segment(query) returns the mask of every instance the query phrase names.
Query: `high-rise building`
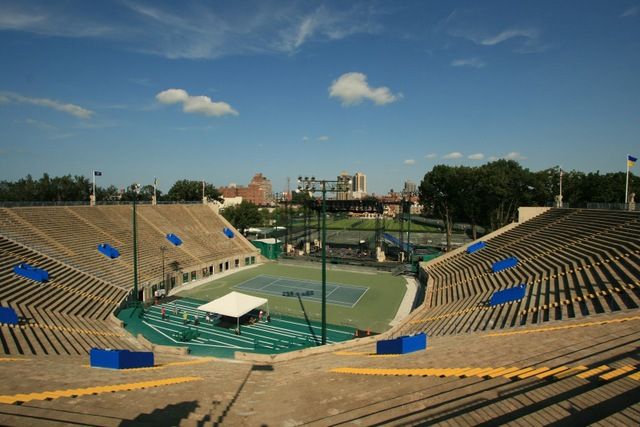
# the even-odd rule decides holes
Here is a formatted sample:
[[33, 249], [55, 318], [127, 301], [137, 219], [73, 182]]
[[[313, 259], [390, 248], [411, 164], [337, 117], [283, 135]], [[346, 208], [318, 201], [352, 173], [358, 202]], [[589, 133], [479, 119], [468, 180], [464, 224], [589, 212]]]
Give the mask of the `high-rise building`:
[[407, 193], [416, 193], [417, 191], [417, 184], [410, 180], [406, 180], [404, 184], [404, 192]]
[[353, 177], [344, 170], [337, 178], [337, 185], [336, 200], [347, 200], [351, 199], [352, 190], [352, 186], [351, 182]]
[[366, 175], [361, 172], [356, 172], [353, 177], [352, 184], [353, 198], [360, 199], [367, 195], [366, 182]]

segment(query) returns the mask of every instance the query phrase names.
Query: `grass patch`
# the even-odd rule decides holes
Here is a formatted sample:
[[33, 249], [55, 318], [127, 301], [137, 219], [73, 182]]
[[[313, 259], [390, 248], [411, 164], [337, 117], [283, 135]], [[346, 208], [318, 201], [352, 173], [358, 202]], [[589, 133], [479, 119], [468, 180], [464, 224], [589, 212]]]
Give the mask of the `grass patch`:
[[[343, 307], [327, 304], [327, 323], [382, 332], [389, 328], [389, 323], [395, 316], [406, 290], [406, 283], [404, 278], [381, 272], [363, 273], [331, 269], [327, 269], [327, 282], [350, 285], [365, 286], [370, 288], [354, 308]], [[282, 265], [275, 263], [267, 263], [254, 268], [240, 271], [205, 284], [191, 290], [180, 292], [177, 296], [209, 301], [220, 297], [232, 291], [234, 286], [261, 274], [299, 279], [321, 281], [321, 270], [317, 267], [305, 267]], [[309, 319], [317, 321], [321, 320], [321, 303], [303, 300], [301, 302], [295, 297], [286, 297], [262, 294], [243, 290], [244, 293], [267, 298], [272, 312], [302, 318], [306, 315]]]

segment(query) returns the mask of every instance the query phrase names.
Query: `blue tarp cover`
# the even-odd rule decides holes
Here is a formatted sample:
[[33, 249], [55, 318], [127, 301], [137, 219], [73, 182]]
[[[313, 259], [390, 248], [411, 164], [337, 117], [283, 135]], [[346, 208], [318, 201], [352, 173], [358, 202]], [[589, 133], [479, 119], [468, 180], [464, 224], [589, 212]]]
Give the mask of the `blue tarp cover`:
[[412, 336], [404, 336], [388, 340], [381, 340], [376, 343], [376, 354], [403, 354], [426, 349], [427, 343], [427, 335], [424, 333], [420, 333]]
[[486, 242], [482, 241], [481, 241], [469, 246], [466, 250], [467, 253], [470, 254], [475, 252], [485, 247], [486, 247]]
[[496, 262], [492, 265], [492, 271], [495, 273], [504, 270], [508, 268], [515, 267], [518, 263], [518, 259], [515, 257], [511, 257], [500, 261]]
[[112, 259], [114, 259], [120, 256], [120, 255], [119, 251], [110, 245], [106, 243], [103, 243], [98, 245], [98, 250], [106, 256]]
[[182, 244], [182, 240], [179, 237], [172, 233], [170, 233], [166, 235], [167, 240], [168, 240], [176, 246], [178, 246]]
[[494, 292], [490, 298], [489, 305], [492, 306], [520, 300], [525, 297], [526, 286], [525, 284], [521, 284], [516, 286], [502, 290]]
[[154, 367], [154, 352], [134, 352], [127, 350], [116, 350], [93, 348], [90, 351], [90, 366], [95, 367], [118, 369], [126, 369], [148, 367]]
[[9, 307], [0, 307], [0, 323], [5, 324], [7, 324], [18, 325], [19, 321], [18, 317], [14, 309]]
[[13, 267], [14, 272], [17, 274], [32, 280], [43, 282], [47, 281], [49, 278], [49, 273], [45, 270], [34, 267], [26, 263], [21, 263]]
[[234, 236], [234, 232], [230, 229], [227, 227], [226, 226], [223, 230], [223, 233], [229, 238], [233, 238]]

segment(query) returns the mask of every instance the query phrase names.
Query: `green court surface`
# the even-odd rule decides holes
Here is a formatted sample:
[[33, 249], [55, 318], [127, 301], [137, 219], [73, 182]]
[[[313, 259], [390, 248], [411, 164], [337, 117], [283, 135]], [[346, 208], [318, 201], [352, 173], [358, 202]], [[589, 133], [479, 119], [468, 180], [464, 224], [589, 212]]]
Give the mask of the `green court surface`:
[[[237, 285], [233, 288], [243, 291], [249, 290], [257, 293], [286, 296], [299, 298], [311, 301], [320, 302], [322, 297], [322, 282], [316, 281], [287, 278], [265, 275], [259, 275]], [[335, 283], [326, 283], [327, 304], [331, 304], [348, 307], [352, 307], [356, 305], [369, 288]]]
[[[406, 291], [406, 280], [402, 277], [370, 269], [362, 271], [347, 271], [338, 266], [329, 265], [327, 272], [327, 283], [338, 284], [356, 289], [368, 288], [353, 307], [343, 305], [327, 304], [327, 323], [377, 332], [383, 332], [390, 328], [389, 323], [395, 316]], [[225, 295], [234, 290], [268, 299], [272, 316], [276, 314], [319, 322], [321, 318], [321, 303], [317, 300], [306, 299], [298, 295], [285, 296], [278, 294], [266, 294], [250, 289], [238, 289], [234, 287], [259, 276], [271, 276], [283, 279], [290, 279], [300, 282], [312, 282], [319, 283], [321, 279], [321, 271], [318, 264], [307, 266], [294, 266], [270, 262], [220, 277], [192, 289], [180, 292], [175, 296], [186, 297], [208, 302]], [[314, 297], [320, 297], [321, 293], [314, 290]]]
[[[156, 305], [146, 308], [142, 314], [141, 310], [128, 309], [120, 311], [118, 318], [126, 323], [125, 328], [134, 335], [141, 334], [154, 344], [176, 346], [188, 346], [191, 354], [202, 356], [209, 356], [233, 358], [235, 351], [275, 354], [316, 346], [321, 343], [321, 328], [320, 323], [292, 317], [272, 314], [270, 323], [265, 321], [241, 325], [241, 335], [234, 334], [235, 322], [222, 323], [220, 319], [210, 322], [205, 321], [205, 312], [199, 311], [197, 307], [207, 302], [187, 298], [183, 298], [164, 304], [167, 316], [162, 320], [161, 309], [162, 305]], [[346, 341], [354, 336], [354, 329], [335, 325], [327, 325], [327, 343]], [[184, 325], [183, 312], [188, 313], [189, 323]], [[199, 325], [195, 324], [195, 315], [199, 316]], [[174, 315], [174, 309], [179, 313]]]

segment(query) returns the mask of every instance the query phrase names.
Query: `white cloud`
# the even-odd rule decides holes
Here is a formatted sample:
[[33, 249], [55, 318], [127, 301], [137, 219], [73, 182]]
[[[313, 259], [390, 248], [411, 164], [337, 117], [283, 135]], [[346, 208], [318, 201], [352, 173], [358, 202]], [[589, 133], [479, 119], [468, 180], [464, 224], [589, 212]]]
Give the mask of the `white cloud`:
[[486, 66], [486, 63], [482, 60], [476, 57], [472, 57], [474, 58], [458, 59], [457, 59], [451, 62], [451, 66], [457, 67], [461, 67], [465, 66], [477, 68], [482, 68]]
[[492, 162], [498, 160], [498, 157], [494, 156], [490, 156], [489, 158], [488, 156], [488, 161]]
[[5, 93], [0, 95], [0, 104], [14, 102], [19, 103], [28, 104], [50, 108], [54, 110], [66, 113], [82, 119], [89, 119], [94, 113], [94, 112], [74, 104], [60, 102], [60, 101], [43, 98], [36, 98], [23, 96], [15, 93]]
[[443, 156], [443, 159], [458, 159], [463, 157], [463, 154], [460, 152], [452, 152]]
[[213, 116], [218, 117], [226, 115], [236, 115], [240, 114], [227, 103], [222, 101], [214, 102], [207, 96], [195, 96], [189, 95], [184, 89], [168, 89], [157, 94], [156, 97], [157, 101], [164, 104], [169, 104], [182, 103], [184, 112], [200, 114], [207, 116]]
[[635, 5], [637, 6], [632, 6], [625, 10], [620, 16], [622, 18], [634, 16], [640, 14], [640, 6]]
[[406, 165], [414, 165], [416, 163], [415, 159], [407, 159], [403, 161], [403, 164]]
[[307, 136], [303, 136], [302, 139], [303, 142], [307, 142], [311, 139]]
[[349, 3], [328, 5], [309, 2], [247, 1], [220, 5], [207, 2], [176, 2], [162, 3], [149, 0], [126, 0], [112, 3], [113, 13], [105, 14], [103, 8], [94, 7], [90, 2], [75, 2], [72, 8], [64, 2], [41, 1], [38, 5], [33, 2], [15, 2], [11, 5], [0, 5], [0, 30], [22, 31], [47, 36], [84, 38], [88, 37], [113, 42], [125, 49], [171, 58], [204, 59], [218, 58], [230, 55], [277, 54], [293, 54], [308, 42], [328, 42], [357, 34], [371, 34], [379, 31], [377, 8], [366, 3]]
[[301, 46], [309, 41], [339, 40], [358, 33], [375, 33], [380, 29], [373, 18], [374, 13], [372, 9], [354, 3], [350, 9], [331, 9], [325, 3], [314, 10], [291, 16], [287, 19], [288, 23], [279, 33], [279, 37], [273, 45], [276, 50], [292, 53], [298, 50]]
[[317, 137], [317, 141], [321, 141], [322, 142], [327, 141], [331, 138], [328, 136], [324, 135]]
[[504, 156], [505, 159], [512, 160], [523, 160], [527, 158], [523, 156], [518, 152], [511, 152]]
[[374, 88], [369, 86], [366, 75], [358, 72], [350, 72], [344, 74], [334, 81], [329, 88], [330, 97], [340, 98], [344, 106], [356, 105], [367, 99], [371, 100], [377, 105], [383, 105], [394, 102], [402, 98], [402, 94], [394, 94], [386, 87], [380, 87]]
[[475, 153], [468, 156], [468, 159], [473, 160], [483, 160], [484, 158], [484, 154], [482, 153]]
[[539, 30], [532, 28], [511, 28], [503, 31], [497, 34], [492, 36], [484, 37], [476, 41], [476, 43], [487, 46], [491, 46], [496, 45], [503, 42], [516, 37], [522, 37], [528, 39], [537, 39], [539, 36]]
[[53, 130], [57, 129], [56, 127], [52, 125], [42, 121], [37, 120], [30, 118], [28, 118], [21, 122], [25, 124], [27, 124], [26, 125], [45, 130]]
[[437, 157], [437, 154], [435, 153], [430, 153], [426, 155], [423, 157], [426, 159], [433, 159]]

